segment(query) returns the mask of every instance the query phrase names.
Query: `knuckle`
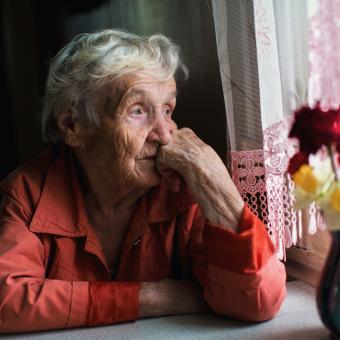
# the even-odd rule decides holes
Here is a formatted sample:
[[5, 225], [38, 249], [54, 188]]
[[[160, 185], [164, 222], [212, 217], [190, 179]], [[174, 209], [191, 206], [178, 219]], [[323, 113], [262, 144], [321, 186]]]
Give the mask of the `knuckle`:
[[193, 130], [187, 127], [185, 127], [181, 129], [184, 133], [189, 134], [194, 134]]

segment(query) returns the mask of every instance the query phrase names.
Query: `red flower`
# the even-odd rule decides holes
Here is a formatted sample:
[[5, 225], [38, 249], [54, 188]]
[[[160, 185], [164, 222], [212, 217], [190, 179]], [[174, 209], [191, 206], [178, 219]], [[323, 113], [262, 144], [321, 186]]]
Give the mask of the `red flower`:
[[300, 143], [300, 150], [307, 155], [316, 153], [320, 149], [323, 144], [328, 147], [332, 144], [335, 144], [336, 148], [340, 151], [340, 109], [337, 110], [331, 109], [324, 112], [318, 103], [313, 109], [307, 106], [302, 108], [295, 112], [295, 121], [290, 132], [289, 137], [297, 137]]
[[308, 155], [300, 151], [297, 153], [290, 159], [288, 169], [289, 174], [292, 175], [304, 164], [308, 164]]

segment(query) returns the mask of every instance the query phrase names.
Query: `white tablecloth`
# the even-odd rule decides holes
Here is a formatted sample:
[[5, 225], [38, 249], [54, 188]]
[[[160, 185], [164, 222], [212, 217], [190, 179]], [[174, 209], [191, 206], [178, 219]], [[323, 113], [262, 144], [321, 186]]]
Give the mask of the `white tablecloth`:
[[315, 288], [298, 281], [292, 281], [287, 284], [288, 290], [288, 295], [278, 315], [272, 320], [257, 324], [243, 323], [216, 316], [212, 314], [202, 314], [179, 316], [172, 316], [139, 320], [135, 322], [109, 326], [35, 333], [15, 335], [1, 335], [0, 339], [39, 339], [43, 340], [62, 339], [104, 339], [127, 340], [131, 339], [142, 340], [146, 339], [161, 340], [182, 339], [186, 340], [253, 339], [316, 340], [329, 339], [329, 332], [325, 329], [318, 316], [315, 301]]

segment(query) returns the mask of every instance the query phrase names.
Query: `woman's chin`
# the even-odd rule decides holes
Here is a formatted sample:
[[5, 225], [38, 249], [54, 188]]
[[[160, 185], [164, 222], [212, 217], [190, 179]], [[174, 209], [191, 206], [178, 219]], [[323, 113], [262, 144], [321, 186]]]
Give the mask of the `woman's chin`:
[[154, 187], [160, 184], [161, 177], [156, 168], [152, 168], [154, 169], [143, 169], [143, 171], [138, 171], [138, 185], [143, 187], [150, 188]]

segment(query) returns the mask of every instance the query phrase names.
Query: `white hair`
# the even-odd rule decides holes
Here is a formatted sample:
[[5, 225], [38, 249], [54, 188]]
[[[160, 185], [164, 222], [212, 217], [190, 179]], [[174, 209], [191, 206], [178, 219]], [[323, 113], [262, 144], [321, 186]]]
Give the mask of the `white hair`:
[[42, 117], [42, 130], [43, 138], [46, 143], [52, 144], [61, 140], [57, 120], [60, 113], [66, 110], [71, 110], [75, 113], [76, 117], [93, 125], [99, 126], [99, 118], [95, 110], [95, 99], [104, 86], [115, 81], [125, 75], [142, 70], [146, 70], [154, 77], [160, 80], [164, 80], [181, 75], [186, 80], [188, 76], [188, 70], [181, 60], [179, 47], [164, 35], [156, 34], [149, 37], [143, 37], [120, 30], [107, 29], [90, 34], [86, 33], [78, 35], [57, 54], [51, 61], [46, 87]]

